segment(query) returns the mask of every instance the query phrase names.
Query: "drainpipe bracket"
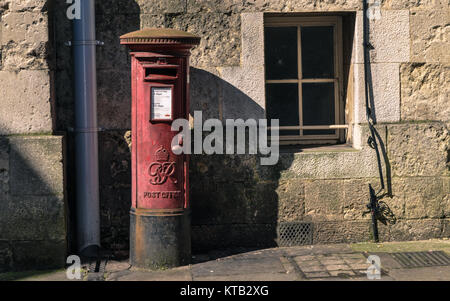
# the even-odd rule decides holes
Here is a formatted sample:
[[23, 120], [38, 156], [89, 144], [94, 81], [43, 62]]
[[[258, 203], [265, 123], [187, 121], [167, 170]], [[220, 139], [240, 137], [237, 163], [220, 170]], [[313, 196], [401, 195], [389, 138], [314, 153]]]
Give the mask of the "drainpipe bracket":
[[67, 41], [63, 44], [66, 46], [70, 46], [68, 47], [75, 46], [91, 45], [100, 46], [104, 46], [105, 43], [103, 41], [95, 40], [86, 40], [84, 41]]
[[95, 128], [75, 128], [69, 127], [67, 128], [69, 132], [80, 133], [88, 133], [103, 132], [104, 130], [104, 128], [99, 128], [101, 127]]

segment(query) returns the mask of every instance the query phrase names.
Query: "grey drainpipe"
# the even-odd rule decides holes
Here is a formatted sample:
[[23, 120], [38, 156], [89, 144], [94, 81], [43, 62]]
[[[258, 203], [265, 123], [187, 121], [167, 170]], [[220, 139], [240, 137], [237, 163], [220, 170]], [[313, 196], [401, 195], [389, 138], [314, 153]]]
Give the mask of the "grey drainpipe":
[[76, 171], [76, 215], [78, 250], [82, 256], [96, 256], [100, 247], [99, 183], [98, 168], [98, 138], [97, 111], [96, 48], [97, 42], [95, 36], [95, 0], [81, 0], [81, 19], [73, 19], [73, 39], [72, 43], [74, 59], [74, 82], [75, 104], [75, 149]]

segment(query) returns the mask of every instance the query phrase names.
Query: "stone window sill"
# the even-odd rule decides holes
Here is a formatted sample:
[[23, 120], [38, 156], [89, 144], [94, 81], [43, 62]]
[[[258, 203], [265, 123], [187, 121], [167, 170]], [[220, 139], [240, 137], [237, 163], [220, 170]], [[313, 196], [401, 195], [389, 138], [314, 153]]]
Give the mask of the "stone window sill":
[[280, 153], [309, 153], [340, 152], [356, 152], [360, 150], [354, 148], [352, 145], [348, 144], [339, 144], [337, 145], [305, 145], [291, 146], [293, 145], [287, 146], [280, 146]]

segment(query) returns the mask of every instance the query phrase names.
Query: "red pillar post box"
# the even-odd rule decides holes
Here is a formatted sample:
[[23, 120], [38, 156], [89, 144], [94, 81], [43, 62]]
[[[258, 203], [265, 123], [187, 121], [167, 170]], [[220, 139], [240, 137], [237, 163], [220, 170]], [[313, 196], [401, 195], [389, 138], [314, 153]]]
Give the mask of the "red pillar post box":
[[171, 131], [172, 121], [179, 118], [188, 119], [189, 109], [189, 58], [192, 47], [199, 44], [200, 38], [179, 30], [161, 29], [145, 29], [120, 36], [121, 44], [127, 45], [131, 51], [132, 101], [132, 204], [130, 214], [130, 263], [135, 266], [145, 268], [171, 267], [188, 264], [191, 258], [188, 165], [188, 155], [175, 155], [171, 149], [172, 138], [178, 133]]

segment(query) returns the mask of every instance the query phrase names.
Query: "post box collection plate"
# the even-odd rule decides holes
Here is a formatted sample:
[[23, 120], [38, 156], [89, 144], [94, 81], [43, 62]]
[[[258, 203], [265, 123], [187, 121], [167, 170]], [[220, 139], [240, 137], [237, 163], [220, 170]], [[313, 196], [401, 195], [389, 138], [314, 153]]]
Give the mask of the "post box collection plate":
[[172, 121], [172, 110], [173, 90], [172, 86], [163, 86], [159, 87], [153, 86], [150, 93], [151, 99], [151, 105], [150, 112], [151, 116], [150, 121]]

